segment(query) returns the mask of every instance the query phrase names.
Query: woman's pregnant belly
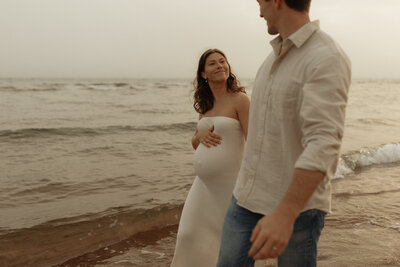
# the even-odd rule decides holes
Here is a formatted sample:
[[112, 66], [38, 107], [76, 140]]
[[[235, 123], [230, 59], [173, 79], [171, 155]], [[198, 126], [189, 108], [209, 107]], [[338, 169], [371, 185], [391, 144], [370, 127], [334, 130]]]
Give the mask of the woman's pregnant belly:
[[237, 173], [240, 167], [242, 156], [242, 150], [236, 146], [236, 147], [231, 145], [230, 147], [228, 143], [223, 143], [215, 147], [208, 148], [202, 144], [199, 145], [195, 152], [194, 159], [194, 168], [197, 176], [204, 180], [208, 179], [215, 179], [222, 178], [226, 176], [235, 176], [231, 178], [236, 178]]

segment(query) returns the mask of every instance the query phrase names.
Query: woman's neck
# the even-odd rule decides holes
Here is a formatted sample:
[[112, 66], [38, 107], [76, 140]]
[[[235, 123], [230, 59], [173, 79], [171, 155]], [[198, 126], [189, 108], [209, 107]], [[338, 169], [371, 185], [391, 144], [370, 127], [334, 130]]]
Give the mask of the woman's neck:
[[215, 101], [216, 101], [222, 97], [223, 97], [228, 93], [227, 86], [227, 82], [225, 81], [223, 82], [218, 83], [212, 82], [214, 83], [209, 83], [210, 88], [213, 94]]

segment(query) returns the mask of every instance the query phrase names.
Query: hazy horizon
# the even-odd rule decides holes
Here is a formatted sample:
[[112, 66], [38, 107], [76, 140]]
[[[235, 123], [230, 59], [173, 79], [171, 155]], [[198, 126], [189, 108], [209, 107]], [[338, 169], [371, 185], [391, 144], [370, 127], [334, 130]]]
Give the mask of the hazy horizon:
[[[0, 50], [0, 78], [81, 79], [194, 79], [198, 59], [202, 52], [209, 48], [218, 48], [225, 52], [235, 74], [242, 79], [253, 78], [262, 62], [271, 51], [269, 41], [276, 37], [267, 34], [265, 21], [259, 17], [258, 5], [256, 1], [230, 0], [192, 2], [175, 0], [167, 2], [156, 0], [88, 0], [84, 1], [40, 0], [35, 1], [21, 0], [0, 0], [0, 33], [3, 38]], [[397, 50], [400, 45], [400, 1], [396, 0], [375, 1], [313, 0], [311, 7], [310, 16], [312, 20], [319, 19], [322, 29], [334, 38], [346, 52], [352, 61], [353, 78], [358, 79], [400, 79], [400, 54]]]

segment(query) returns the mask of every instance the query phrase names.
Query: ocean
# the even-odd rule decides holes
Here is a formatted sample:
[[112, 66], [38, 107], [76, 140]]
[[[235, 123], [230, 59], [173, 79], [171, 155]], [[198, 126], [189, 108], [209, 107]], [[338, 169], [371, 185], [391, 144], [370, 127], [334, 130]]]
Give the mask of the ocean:
[[[173, 252], [177, 225], [183, 203], [194, 178], [192, 138], [198, 118], [192, 106], [193, 81], [182, 79], [124, 80], [84, 79], [0, 79], [0, 266], [169, 266]], [[400, 80], [364, 80], [352, 81], [350, 91], [342, 153], [333, 184], [333, 211], [326, 219], [326, 225], [321, 238], [319, 254], [320, 266], [400, 266], [400, 141]], [[244, 78], [241, 82], [250, 96], [253, 80]], [[274, 266], [274, 263], [266, 263], [262, 266]]]

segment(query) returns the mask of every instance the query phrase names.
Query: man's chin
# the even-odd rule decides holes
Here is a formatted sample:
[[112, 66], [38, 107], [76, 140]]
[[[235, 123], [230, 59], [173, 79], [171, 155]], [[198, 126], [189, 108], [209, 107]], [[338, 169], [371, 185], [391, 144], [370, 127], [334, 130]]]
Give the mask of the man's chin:
[[274, 29], [272, 29], [268, 28], [268, 34], [272, 35], [276, 35], [280, 33]]

